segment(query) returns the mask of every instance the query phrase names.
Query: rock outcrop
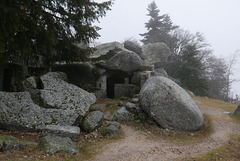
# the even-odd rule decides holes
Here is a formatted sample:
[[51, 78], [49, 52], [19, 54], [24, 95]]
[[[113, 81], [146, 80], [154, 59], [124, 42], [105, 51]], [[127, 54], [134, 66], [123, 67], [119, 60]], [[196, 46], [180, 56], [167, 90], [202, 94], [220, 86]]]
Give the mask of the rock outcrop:
[[61, 79], [61, 77], [63, 73], [54, 72], [50, 72], [40, 77], [44, 87], [44, 89], [40, 90], [41, 95], [40, 95], [43, 102], [45, 102], [48, 107], [60, 109], [65, 110], [73, 110], [77, 113], [76, 114], [84, 116], [88, 111], [91, 104], [95, 103], [96, 99], [95, 95], [88, 92], [80, 88]]
[[[30, 130], [40, 129], [47, 123], [55, 122], [51, 116], [49, 112], [45, 117], [45, 109], [43, 109], [32, 101], [31, 96], [29, 92], [0, 92], [0, 112], [1, 110], [0, 117], [0, 128], [11, 130]], [[52, 109], [50, 109], [51, 113], [55, 111]]]
[[148, 80], [144, 85], [141, 90], [139, 96], [140, 102], [142, 109], [162, 127], [164, 128], [180, 130], [185, 131], [196, 131], [200, 129], [203, 125], [204, 121], [202, 114], [194, 100], [189, 96], [189, 94], [174, 82], [168, 78], [157, 76], [158, 77], [153, 77]]
[[96, 101], [96, 98], [94, 94], [91, 94], [84, 90], [80, 88], [65, 81], [67, 77], [64, 73], [50, 72], [38, 78], [34, 77], [29, 78], [23, 82], [23, 89], [30, 92], [0, 92], [0, 127], [5, 129], [12, 130], [22, 130], [35, 131], [40, 130], [46, 125], [53, 125], [70, 126], [74, 124], [76, 120], [79, 116], [83, 116], [89, 111], [90, 105]]

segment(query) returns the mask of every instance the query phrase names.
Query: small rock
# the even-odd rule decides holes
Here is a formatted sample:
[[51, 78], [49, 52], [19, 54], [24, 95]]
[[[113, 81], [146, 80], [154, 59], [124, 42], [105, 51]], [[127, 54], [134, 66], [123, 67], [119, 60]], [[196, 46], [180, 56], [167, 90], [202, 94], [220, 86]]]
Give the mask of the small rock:
[[138, 103], [139, 101], [139, 99], [138, 98], [134, 98], [130, 101], [133, 103]]
[[136, 113], [137, 113], [137, 108], [136, 104], [128, 102], [127, 104], [126, 102], [126, 109], [131, 112]]
[[40, 150], [41, 150], [48, 154], [63, 153], [75, 154], [79, 153], [79, 152], [76, 146], [72, 141], [71, 139], [67, 137], [49, 136], [45, 136], [40, 139], [39, 146]]
[[121, 100], [118, 104], [118, 106], [125, 106], [125, 103], [122, 101]]
[[99, 111], [103, 112], [104, 108], [105, 108], [105, 104], [94, 104], [96, 105], [92, 105], [89, 110], [90, 112], [93, 111]]
[[133, 121], [135, 119], [135, 115], [127, 110], [125, 107], [122, 107], [122, 108], [118, 110], [114, 113], [112, 118], [114, 118], [111, 120], [116, 121]]
[[8, 151], [12, 151], [15, 150], [20, 151], [24, 150], [24, 145], [18, 141], [15, 137], [11, 136], [0, 135], [0, 152]]
[[119, 130], [121, 126], [121, 124], [119, 122], [113, 121], [109, 123], [108, 126], [112, 125], [118, 128]]
[[224, 112], [223, 113], [230, 116], [233, 115], [229, 112], [226, 111]]
[[115, 122], [110, 122], [105, 128], [102, 133], [104, 137], [105, 136], [109, 138], [112, 138], [118, 136], [122, 135], [121, 134], [120, 129], [120, 125], [119, 123], [114, 121]]
[[103, 122], [104, 115], [103, 112], [98, 111], [95, 111], [88, 113], [83, 119], [81, 126], [82, 129], [87, 132], [92, 132], [98, 128], [98, 127], [102, 126]]

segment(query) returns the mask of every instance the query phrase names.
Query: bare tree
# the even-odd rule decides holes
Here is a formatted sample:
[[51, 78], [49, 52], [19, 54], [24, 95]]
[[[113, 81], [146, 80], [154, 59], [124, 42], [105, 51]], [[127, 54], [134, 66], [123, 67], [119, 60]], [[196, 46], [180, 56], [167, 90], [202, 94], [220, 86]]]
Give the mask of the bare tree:
[[206, 71], [205, 69], [207, 80], [208, 78], [208, 84], [209, 88], [208, 91], [208, 96], [215, 99], [223, 100], [226, 94], [226, 88], [227, 90], [226, 81], [227, 65], [226, 61], [222, 58], [218, 58], [212, 55], [207, 60], [205, 64], [206, 66]]
[[227, 65], [226, 80], [226, 84], [227, 88], [226, 91], [225, 101], [229, 101], [229, 97], [232, 83], [233, 83], [237, 81], [240, 81], [238, 80], [230, 78], [234, 75], [235, 67], [236, 63], [238, 62], [238, 58], [240, 55], [240, 50], [236, 50], [230, 57], [230, 59], [228, 61]]

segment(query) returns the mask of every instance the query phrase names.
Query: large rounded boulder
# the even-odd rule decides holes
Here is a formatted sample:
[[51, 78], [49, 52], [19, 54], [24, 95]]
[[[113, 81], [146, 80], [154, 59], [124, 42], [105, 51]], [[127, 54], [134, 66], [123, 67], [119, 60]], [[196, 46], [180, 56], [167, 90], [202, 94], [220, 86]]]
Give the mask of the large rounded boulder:
[[125, 72], [133, 72], [139, 70], [143, 63], [142, 59], [135, 53], [133, 52], [123, 51], [121, 51], [115, 55], [110, 59], [109, 59], [107, 63], [101, 63], [99, 64], [101, 68], [102, 67], [106, 69], [113, 70], [115, 70]]
[[124, 46], [126, 49], [134, 52], [140, 56], [142, 60], [146, 59], [146, 55], [143, 53], [142, 48], [141, 46], [136, 43], [132, 41], [125, 41], [124, 44]]
[[101, 44], [95, 47], [95, 49], [96, 49], [92, 55], [90, 55], [90, 59], [91, 57], [94, 61], [95, 59], [99, 60], [96, 58], [100, 58], [100, 60], [107, 59], [111, 58], [112, 56], [116, 54], [117, 53], [111, 52], [108, 51], [118, 50], [120, 51], [125, 50], [124, 45], [122, 43], [116, 42], [111, 42], [107, 43]]
[[160, 68], [164, 67], [171, 61], [172, 53], [168, 46], [164, 43], [160, 42], [161, 43], [156, 43], [144, 45], [142, 48], [143, 50], [143, 54], [145, 54], [147, 58], [145, 59], [145, 63], [148, 65], [155, 65], [155, 68]]
[[198, 106], [188, 93], [173, 81], [167, 78], [160, 76], [156, 76], [158, 77], [153, 77], [148, 80], [144, 85], [141, 90], [139, 96], [141, 106], [145, 113], [146, 113], [158, 123], [161, 127], [165, 128], [178, 130], [185, 131], [197, 131], [202, 127], [204, 123], [204, 119], [200, 110], [199, 110]]

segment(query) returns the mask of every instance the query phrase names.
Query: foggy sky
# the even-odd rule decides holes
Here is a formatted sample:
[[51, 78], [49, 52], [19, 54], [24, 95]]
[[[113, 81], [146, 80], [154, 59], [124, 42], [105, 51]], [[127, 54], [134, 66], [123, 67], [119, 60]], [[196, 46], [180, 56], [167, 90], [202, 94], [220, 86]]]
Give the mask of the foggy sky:
[[[218, 57], [222, 57], [228, 60], [231, 54], [233, 54], [236, 50], [240, 48], [240, 0], [154, 0], [160, 10], [160, 15], [165, 14], [169, 14], [174, 24], [179, 26], [184, 29], [188, 30], [192, 33], [200, 32], [204, 34], [207, 41], [213, 50], [213, 54]], [[147, 8], [152, 1], [153, 0], [115, 0], [114, 4], [111, 11], [108, 11], [106, 17], [100, 19], [100, 24], [96, 24], [103, 29], [99, 32], [101, 36], [98, 42], [103, 43], [115, 41], [122, 42], [127, 39], [132, 37], [139, 40], [143, 38], [138, 34], [147, 32], [144, 23], [148, 22], [149, 18], [146, 14], [148, 13]], [[240, 80], [240, 59], [234, 72], [234, 78]], [[233, 92], [240, 95], [240, 82], [233, 84]], [[102, 2], [106, 0], [94, 0], [97, 2]]]

